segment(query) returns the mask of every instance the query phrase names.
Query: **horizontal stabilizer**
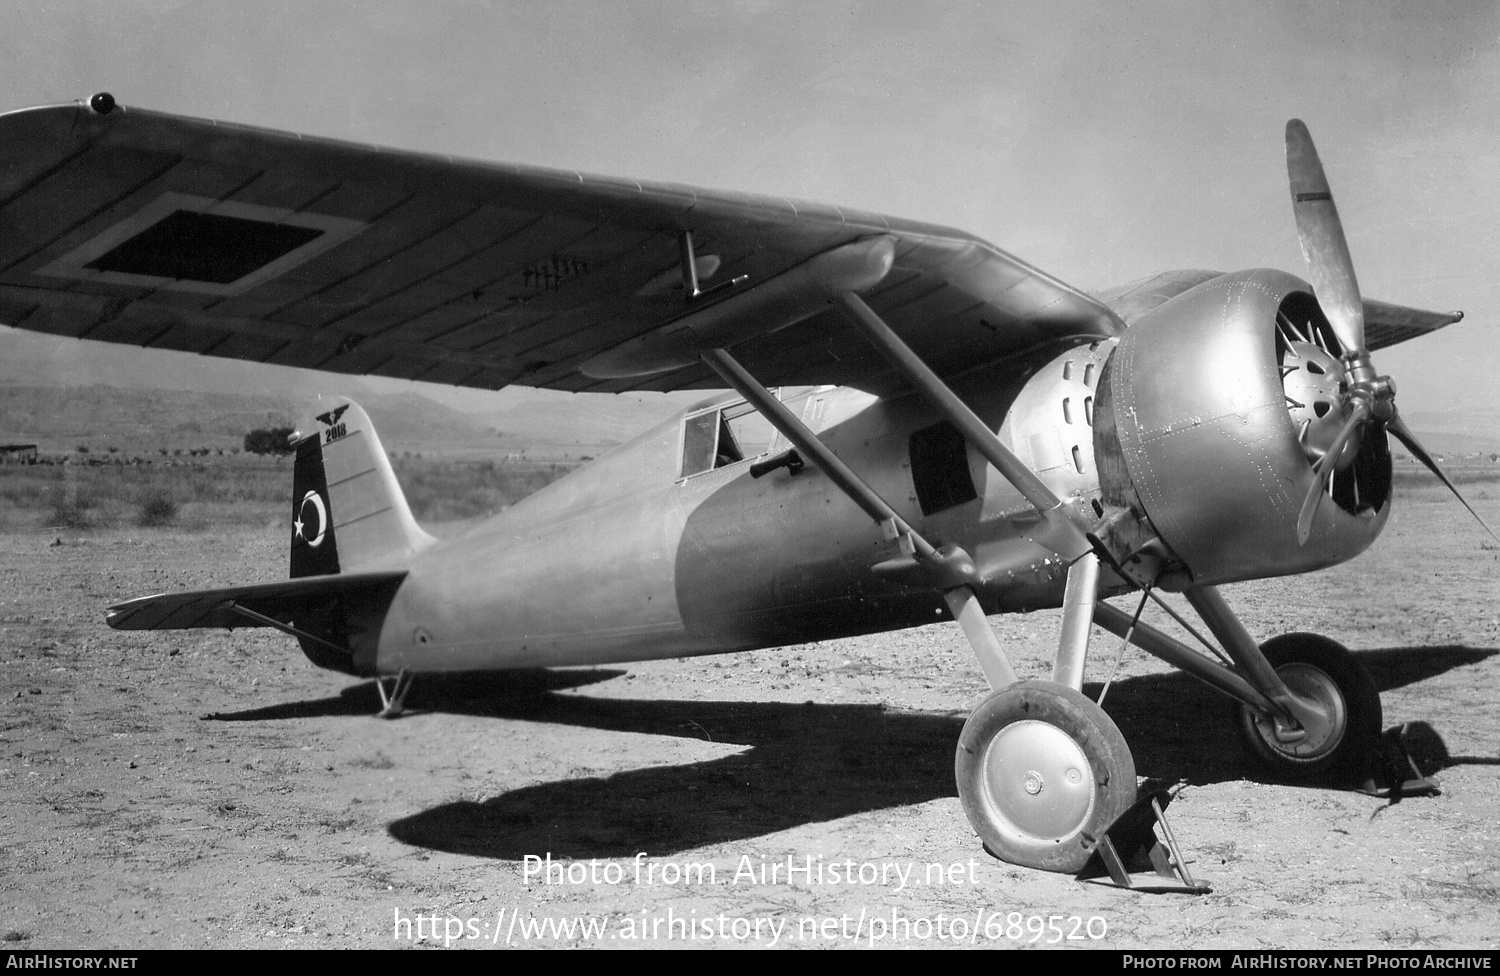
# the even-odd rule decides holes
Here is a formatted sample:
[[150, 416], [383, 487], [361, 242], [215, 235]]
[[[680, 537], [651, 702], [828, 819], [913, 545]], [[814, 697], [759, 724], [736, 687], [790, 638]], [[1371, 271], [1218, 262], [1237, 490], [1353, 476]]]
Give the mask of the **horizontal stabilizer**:
[[395, 588], [406, 575], [406, 570], [308, 577], [242, 586], [154, 595], [133, 599], [109, 608], [106, 621], [113, 628], [123, 630], [142, 630], [245, 627], [270, 625], [256, 622], [232, 609], [235, 604], [265, 616], [285, 620], [313, 606], [340, 597], [365, 594], [383, 587]]

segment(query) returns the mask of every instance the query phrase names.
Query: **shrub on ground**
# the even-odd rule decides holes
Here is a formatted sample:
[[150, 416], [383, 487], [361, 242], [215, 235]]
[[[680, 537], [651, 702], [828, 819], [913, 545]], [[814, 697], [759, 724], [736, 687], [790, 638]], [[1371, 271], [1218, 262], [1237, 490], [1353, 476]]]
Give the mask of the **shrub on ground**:
[[96, 527], [100, 522], [95, 501], [87, 491], [78, 490], [76, 486], [58, 485], [51, 494], [51, 510], [47, 518], [47, 527], [75, 529], [86, 529]]
[[176, 503], [166, 491], [158, 488], [148, 491], [141, 503], [138, 525], [142, 527], [164, 527], [174, 523], [178, 514], [178, 507]]

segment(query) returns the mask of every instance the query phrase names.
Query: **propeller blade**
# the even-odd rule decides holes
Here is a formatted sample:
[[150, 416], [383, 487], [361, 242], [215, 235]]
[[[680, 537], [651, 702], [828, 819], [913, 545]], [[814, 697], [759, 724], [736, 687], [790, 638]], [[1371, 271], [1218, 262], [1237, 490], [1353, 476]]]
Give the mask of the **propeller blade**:
[[1307, 127], [1301, 120], [1293, 119], [1286, 124], [1286, 146], [1288, 174], [1299, 238], [1317, 300], [1345, 352], [1352, 353], [1365, 349], [1363, 304], [1344, 233], [1322, 165]]
[[1349, 440], [1368, 416], [1370, 410], [1365, 399], [1357, 399], [1350, 415], [1327, 451], [1318, 461], [1314, 468], [1314, 483], [1305, 500], [1298, 517], [1297, 530], [1299, 545], [1305, 545], [1310, 535], [1312, 523], [1322, 499], [1326, 493], [1327, 485]]
[[1414, 455], [1420, 461], [1440, 479], [1493, 539], [1500, 543], [1500, 537], [1471, 506], [1435, 461], [1421, 445], [1396, 412], [1386, 423], [1386, 429], [1400, 440]]

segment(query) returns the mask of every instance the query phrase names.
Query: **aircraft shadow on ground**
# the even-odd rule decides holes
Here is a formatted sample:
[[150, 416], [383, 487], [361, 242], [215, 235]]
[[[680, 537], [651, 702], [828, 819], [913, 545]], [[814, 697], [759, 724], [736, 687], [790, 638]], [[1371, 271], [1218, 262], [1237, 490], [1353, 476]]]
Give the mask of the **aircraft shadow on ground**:
[[[544, 693], [578, 688], [622, 677], [629, 672], [619, 669], [555, 670], [529, 669], [505, 672], [423, 676], [415, 682], [406, 702], [406, 713], [437, 711], [458, 714], [493, 714], [501, 718], [509, 712], [493, 712], [493, 707], [532, 704]], [[214, 721], [258, 721], [340, 716], [370, 716], [380, 711], [382, 703], [373, 681], [343, 688], [338, 697], [265, 706], [238, 712], [204, 714], [201, 718]]]
[[[430, 677], [418, 680], [408, 701], [410, 709], [561, 724], [609, 731], [703, 739], [744, 748], [734, 754], [703, 762], [636, 769], [612, 775], [551, 782], [511, 791], [479, 802], [450, 802], [391, 823], [392, 836], [412, 846], [510, 860], [547, 852], [560, 858], [628, 857], [642, 851], [661, 856], [710, 844], [760, 836], [811, 823], [954, 796], [953, 755], [963, 715], [891, 712], [880, 706], [610, 699], [559, 692], [622, 676], [623, 670], [594, 670]], [[1232, 703], [1194, 679], [1175, 672], [1114, 682], [1104, 704], [1131, 744], [1139, 774], [1159, 782], [1200, 784], [1260, 778], [1237, 741]], [[1383, 649], [1359, 653], [1383, 693], [1484, 659], [1498, 652], [1459, 646]], [[225, 722], [372, 714], [380, 705], [372, 683], [353, 686], [337, 697], [209, 717]], [[1448, 756], [1438, 733], [1428, 726], [1422, 748], [1427, 772], [1450, 765], [1493, 762], [1482, 758]], [[1100, 685], [1089, 683], [1084, 692], [1097, 698]]]
[[506, 859], [547, 852], [564, 858], [627, 857], [639, 852], [670, 853], [711, 843], [758, 836], [874, 810], [904, 807], [953, 794], [953, 757], [962, 716], [890, 712], [878, 705], [833, 705], [707, 701], [647, 701], [549, 695], [532, 706], [506, 709], [504, 715], [618, 732], [687, 737], [739, 748], [734, 754], [702, 762], [634, 769], [609, 776], [558, 781], [511, 791], [483, 801], [447, 803], [390, 825], [395, 838], [415, 846]]
[[[1169, 783], [1183, 782], [1198, 785], [1240, 779], [1271, 782], [1241, 747], [1237, 730], [1239, 705], [1185, 674], [1176, 671], [1119, 682], [1106, 696], [1105, 707], [1130, 742], [1139, 774]], [[1382, 695], [1394, 689], [1428, 680], [1455, 668], [1475, 664], [1500, 652], [1455, 645], [1446, 646], [1389, 648], [1356, 652]], [[1488, 758], [1449, 756], [1439, 734], [1429, 723], [1419, 721], [1417, 741], [1408, 744], [1424, 775], [1458, 764], [1489, 764]], [[1099, 686], [1085, 683], [1085, 693], [1097, 700]]]

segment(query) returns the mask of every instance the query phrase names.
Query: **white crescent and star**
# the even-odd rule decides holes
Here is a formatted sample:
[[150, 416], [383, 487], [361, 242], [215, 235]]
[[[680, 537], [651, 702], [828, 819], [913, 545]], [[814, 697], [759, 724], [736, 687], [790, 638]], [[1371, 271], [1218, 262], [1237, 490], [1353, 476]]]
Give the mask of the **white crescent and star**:
[[[322, 498], [316, 490], [309, 490], [304, 496], [298, 510], [298, 515], [294, 522], [295, 533], [296, 537], [304, 539], [310, 547], [317, 548], [323, 541], [327, 524], [327, 514], [326, 507]], [[306, 532], [304, 515], [310, 501], [317, 514], [317, 526], [316, 533], [313, 537], [309, 538]]]

